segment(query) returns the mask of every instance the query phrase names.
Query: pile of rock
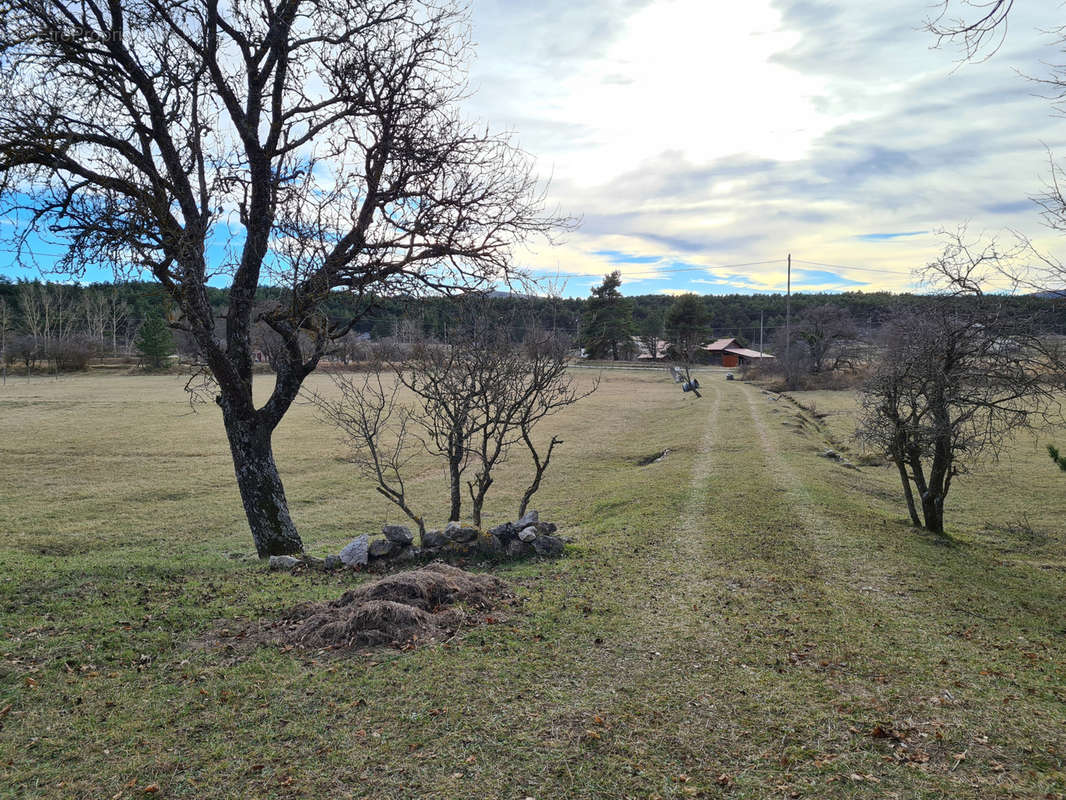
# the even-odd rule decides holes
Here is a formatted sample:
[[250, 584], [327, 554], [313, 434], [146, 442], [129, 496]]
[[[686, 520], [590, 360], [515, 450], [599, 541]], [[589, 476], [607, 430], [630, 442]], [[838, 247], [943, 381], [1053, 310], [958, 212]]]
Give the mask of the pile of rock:
[[827, 449], [822, 454], [823, 457], [835, 461], [843, 466], [843, 467], [853, 469], [859, 469], [853, 464], [836, 451], [831, 449]]
[[534, 555], [549, 557], [556, 557], [562, 555], [565, 545], [564, 540], [554, 535], [558, 527], [553, 523], [539, 521], [538, 511], [530, 511], [517, 521], [504, 523], [495, 527], [480, 535], [477, 541], [478, 550], [483, 554], [493, 556], [520, 557]]
[[349, 568], [364, 568], [375, 563], [398, 563], [426, 559], [457, 559], [479, 556], [486, 558], [515, 558], [533, 556], [556, 557], [562, 555], [565, 545], [564, 540], [556, 536], [557, 526], [553, 523], [541, 522], [537, 511], [531, 511], [515, 522], [508, 522], [485, 531], [452, 521], [442, 530], [427, 531], [422, 537], [420, 547], [414, 545], [414, 536], [407, 526], [387, 525], [382, 528], [383, 537], [371, 540], [367, 534], [358, 536], [342, 549], [339, 555], [331, 555], [321, 559], [310, 556], [271, 556], [270, 568], [276, 570], [292, 570], [298, 567], [322, 570]]

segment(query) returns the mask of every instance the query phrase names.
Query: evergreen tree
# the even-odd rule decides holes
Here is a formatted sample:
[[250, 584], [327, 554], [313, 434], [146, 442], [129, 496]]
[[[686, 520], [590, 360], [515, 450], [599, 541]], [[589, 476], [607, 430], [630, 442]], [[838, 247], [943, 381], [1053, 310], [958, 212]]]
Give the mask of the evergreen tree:
[[627, 351], [632, 350], [631, 336], [634, 332], [632, 301], [622, 296], [619, 290], [621, 283], [620, 272], [616, 270], [606, 276], [602, 284], [592, 289], [582, 319], [582, 344], [589, 358], [599, 359], [609, 357], [616, 361]]
[[696, 350], [707, 338], [709, 318], [703, 298], [693, 293], [688, 293], [677, 297], [667, 312], [665, 320], [666, 333], [679, 359], [688, 364], [695, 360]]
[[135, 341], [135, 346], [144, 359], [149, 369], [159, 369], [165, 366], [168, 356], [174, 352], [174, 346], [172, 334], [166, 323], [161, 317], [152, 315], [146, 318], [139, 331]]

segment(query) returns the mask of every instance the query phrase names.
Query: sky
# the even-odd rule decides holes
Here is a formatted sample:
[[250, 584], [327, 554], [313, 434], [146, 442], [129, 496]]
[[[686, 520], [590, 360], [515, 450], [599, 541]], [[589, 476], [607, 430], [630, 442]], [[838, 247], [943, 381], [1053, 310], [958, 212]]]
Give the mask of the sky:
[[[1023, 75], [1041, 75], [1058, 54], [1044, 30], [1059, 21], [1033, 4], [1016, 7], [1004, 47], [986, 62], [961, 64], [955, 49], [936, 49], [922, 22], [931, 14], [931, 0], [752, 0], [731, 4], [691, 0], [471, 0], [472, 35], [476, 44], [465, 114], [497, 130], [507, 130], [536, 161], [551, 207], [581, 222], [559, 242], [516, 251], [515, 260], [571, 296], [585, 296], [607, 271], [621, 270], [625, 294], [765, 292], [785, 291], [787, 254], [792, 253], [792, 291], [915, 290], [913, 270], [935, 258], [945, 243], [940, 232], [966, 223], [972, 237], [1018, 229], [1052, 252], [1059, 247], [1029, 198], [1040, 192], [1048, 175], [1048, 149], [1066, 158], [1066, 123]], [[8, 253], [0, 252], [0, 275], [33, 277], [10, 265]]]
[[1052, 14], [1017, 4], [1002, 50], [986, 62], [961, 64], [955, 49], [936, 49], [922, 26], [931, 11], [931, 0], [752, 0], [731, 4], [691, 0], [535, 0], [474, 0], [472, 24], [479, 54], [472, 70], [472, 113], [513, 131], [550, 180], [549, 200], [583, 222], [561, 245], [521, 255], [532, 267], [566, 278], [567, 294], [583, 295], [609, 270], [622, 270], [624, 293], [784, 291], [787, 253], [793, 254], [793, 291], [913, 290], [913, 269], [933, 260], [945, 244], [940, 232], [966, 224], [972, 237], [1018, 229], [1053, 250], [1058, 241], [1043, 227], [1031, 197], [1043, 189], [1050, 148], [1066, 157], [1066, 124], [1021, 74], [1040, 75], [1057, 54], [1050, 39], [1038, 31], [1056, 22]]

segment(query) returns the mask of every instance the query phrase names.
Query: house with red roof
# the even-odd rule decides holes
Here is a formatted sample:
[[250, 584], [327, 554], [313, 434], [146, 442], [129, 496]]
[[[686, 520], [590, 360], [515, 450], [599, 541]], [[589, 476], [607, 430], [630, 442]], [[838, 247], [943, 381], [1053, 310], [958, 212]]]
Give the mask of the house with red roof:
[[765, 359], [774, 359], [773, 355], [743, 347], [739, 344], [735, 338], [722, 338], [702, 347], [703, 350], [708, 351], [712, 359], [712, 363], [718, 363], [726, 367], [736, 367], [743, 364], [760, 362]]

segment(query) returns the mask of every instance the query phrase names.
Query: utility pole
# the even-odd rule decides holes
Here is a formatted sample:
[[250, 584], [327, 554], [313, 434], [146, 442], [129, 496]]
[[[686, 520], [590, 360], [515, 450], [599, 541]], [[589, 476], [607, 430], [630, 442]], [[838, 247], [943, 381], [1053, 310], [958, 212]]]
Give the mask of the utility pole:
[[786, 375], [790, 362], [790, 342], [791, 338], [790, 327], [790, 305], [791, 283], [791, 254], [789, 253], [787, 257], [787, 283], [786, 306], [786, 356], [785, 363]]
[[764, 336], [764, 324], [763, 326], [764, 311], [760, 311], [759, 341], [759, 345], [760, 357], [764, 352], [763, 348]]

